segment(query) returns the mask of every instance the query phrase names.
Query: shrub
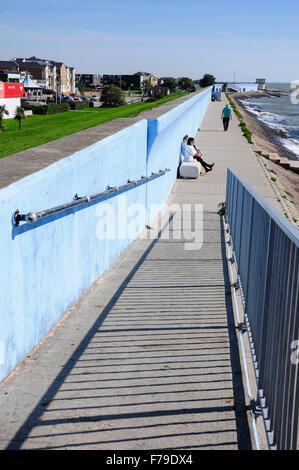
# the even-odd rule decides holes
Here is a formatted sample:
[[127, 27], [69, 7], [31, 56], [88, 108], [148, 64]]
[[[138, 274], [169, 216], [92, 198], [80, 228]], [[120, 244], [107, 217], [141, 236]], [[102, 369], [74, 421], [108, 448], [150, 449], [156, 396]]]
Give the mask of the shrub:
[[75, 101], [70, 103], [70, 109], [75, 110], [77, 110], [89, 108], [89, 102], [87, 101]]
[[241, 128], [246, 139], [247, 139], [248, 143], [253, 144], [252, 139], [252, 133], [247, 127], [244, 121], [243, 120], [242, 114], [240, 113], [235, 104], [231, 99], [228, 93], [226, 93], [226, 96], [236, 116], [239, 120], [240, 121], [239, 125]]
[[146, 102], [154, 102], [158, 100], [158, 98], [154, 96], [152, 97], [151, 97], [147, 99], [146, 98]]
[[54, 104], [40, 105], [30, 105], [26, 104], [22, 105], [23, 109], [26, 110], [32, 110], [33, 114], [46, 115], [51, 115], [63, 112], [69, 111], [70, 108], [68, 103], [55, 104], [53, 103]]
[[63, 103], [59, 104], [52, 104], [48, 105], [48, 109], [46, 114], [50, 115], [59, 113], [64, 112], [66, 112], [70, 110], [69, 104], [67, 103]]
[[125, 97], [124, 92], [120, 88], [115, 85], [108, 85], [103, 88], [101, 96], [102, 107], [116, 107], [125, 104]]

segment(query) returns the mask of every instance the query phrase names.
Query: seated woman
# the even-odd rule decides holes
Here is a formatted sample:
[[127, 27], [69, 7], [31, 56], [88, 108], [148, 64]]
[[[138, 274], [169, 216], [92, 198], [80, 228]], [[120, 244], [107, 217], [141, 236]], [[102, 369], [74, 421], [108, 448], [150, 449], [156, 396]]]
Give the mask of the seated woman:
[[213, 164], [209, 164], [204, 161], [201, 156], [199, 151], [196, 149], [195, 144], [195, 140], [193, 137], [189, 137], [187, 143], [187, 145], [185, 151], [185, 161], [191, 161], [195, 159], [196, 160], [201, 163], [201, 164], [204, 168], [206, 172], [211, 171], [214, 165], [214, 162]]

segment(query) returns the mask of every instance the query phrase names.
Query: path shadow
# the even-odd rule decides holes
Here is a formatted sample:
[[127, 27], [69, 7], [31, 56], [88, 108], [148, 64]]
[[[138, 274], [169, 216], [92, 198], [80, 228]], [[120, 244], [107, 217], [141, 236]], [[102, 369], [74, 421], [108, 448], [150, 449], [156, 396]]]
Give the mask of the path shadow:
[[[228, 326], [229, 344], [221, 334], [227, 330], [227, 325], [217, 325], [209, 312], [209, 325], [197, 326], [195, 322], [190, 327], [179, 324], [169, 328], [145, 326], [138, 328], [105, 329], [104, 321], [114, 308], [130, 282], [160, 239], [164, 226], [158, 236], [149, 246], [128, 275], [67, 362], [8, 445], [7, 450], [21, 450], [26, 440], [30, 441], [30, 447], [48, 449], [74, 448], [83, 446], [102, 446], [114, 443], [121, 448], [139, 440], [146, 449], [147, 442], [180, 437], [196, 444], [189, 448], [206, 447], [198, 441], [207, 435], [212, 447], [231, 445], [239, 449], [252, 449], [246, 411], [237, 338], [235, 330], [231, 298], [225, 295], [225, 304]], [[226, 259], [223, 227], [220, 220], [222, 261], [226, 291], [230, 289], [230, 285]], [[125, 368], [123, 374], [112, 361], [117, 360], [117, 366], [131, 360], [131, 354], [133, 360]], [[119, 344], [117, 351], [109, 352], [109, 344], [112, 339]], [[149, 345], [140, 338], [140, 331], [152, 337]], [[90, 355], [99, 347], [94, 365]], [[93, 429], [94, 423], [104, 423], [106, 427]], [[221, 309], [215, 306], [213, 313], [217, 318]], [[191, 395], [201, 392], [205, 394], [199, 399]], [[163, 340], [163, 334], [175, 337]], [[131, 335], [126, 345], [125, 334]], [[230, 440], [235, 432], [236, 441]], [[56, 440], [63, 435], [65, 440]], [[200, 339], [194, 341], [190, 335]], [[231, 379], [233, 384], [233, 398], [231, 387]], [[177, 358], [187, 358], [184, 362]], [[173, 220], [170, 216], [167, 225]], [[77, 395], [83, 391], [85, 396]], [[134, 400], [126, 403], [125, 399]], [[74, 439], [70, 445], [66, 443]]]

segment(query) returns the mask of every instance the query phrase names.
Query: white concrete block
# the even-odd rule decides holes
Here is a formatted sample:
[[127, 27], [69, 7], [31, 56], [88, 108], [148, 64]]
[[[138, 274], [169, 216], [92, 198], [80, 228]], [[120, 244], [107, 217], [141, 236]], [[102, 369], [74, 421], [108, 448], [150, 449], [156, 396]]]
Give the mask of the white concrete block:
[[184, 178], [198, 178], [201, 172], [202, 167], [200, 163], [195, 161], [193, 162], [185, 162], [185, 161], [181, 164], [179, 172], [181, 177]]

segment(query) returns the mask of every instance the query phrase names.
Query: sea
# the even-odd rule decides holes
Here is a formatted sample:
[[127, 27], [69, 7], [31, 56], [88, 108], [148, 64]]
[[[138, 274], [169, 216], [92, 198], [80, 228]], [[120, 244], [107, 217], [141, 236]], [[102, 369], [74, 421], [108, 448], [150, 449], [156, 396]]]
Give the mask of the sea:
[[276, 96], [245, 99], [241, 101], [246, 109], [267, 127], [271, 132], [275, 141], [283, 148], [290, 158], [299, 160], [299, 80], [296, 88], [289, 83], [267, 83], [265, 88], [269, 91], [277, 91], [281, 92], [281, 96]]

